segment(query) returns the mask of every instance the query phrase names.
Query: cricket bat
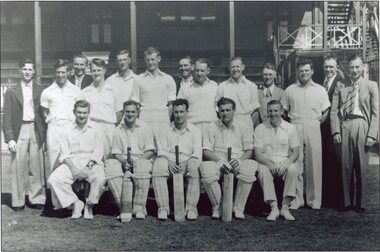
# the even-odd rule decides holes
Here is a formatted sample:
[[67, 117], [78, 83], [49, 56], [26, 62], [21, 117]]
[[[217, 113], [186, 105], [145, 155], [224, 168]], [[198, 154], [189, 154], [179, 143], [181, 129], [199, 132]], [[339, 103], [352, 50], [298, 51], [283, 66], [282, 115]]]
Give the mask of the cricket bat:
[[[222, 221], [224, 222], [228, 222], [232, 221], [233, 198], [233, 187], [234, 177], [233, 173], [228, 173], [230, 174], [224, 174], [223, 191], [222, 213]], [[228, 161], [232, 160], [231, 159], [232, 148], [228, 146]]]
[[[185, 212], [184, 193], [184, 189], [183, 174], [179, 173], [180, 174], [173, 174], [173, 185], [174, 205], [174, 218], [176, 222], [181, 222], [185, 220]], [[177, 144], [175, 147], [176, 164], [179, 165], [179, 147]]]
[[[122, 184], [121, 207], [121, 211], [120, 218], [121, 222], [130, 222], [132, 218], [133, 198], [133, 184], [130, 177], [126, 178], [124, 178]], [[129, 146], [127, 149], [127, 161], [130, 162], [131, 160], [131, 156], [130, 151], [131, 153], [131, 149]]]

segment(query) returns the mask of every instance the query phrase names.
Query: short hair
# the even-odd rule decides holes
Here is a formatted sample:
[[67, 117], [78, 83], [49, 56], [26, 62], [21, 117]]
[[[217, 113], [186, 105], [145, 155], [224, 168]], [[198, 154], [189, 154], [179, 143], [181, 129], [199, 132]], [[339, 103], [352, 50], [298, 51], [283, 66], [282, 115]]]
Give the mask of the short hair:
[[310, 68], [313, 69], [313, 61], [311, 59], [307, 58], [300, 58], [300, 59], [297, 63], [297, 70], [300, 66], [309, 65], [310, 65]]
[[66, 67], [68, 71], [69, 69], [69, 62], [67, 60], [63, 59], [58, 59], [55, 64], [54, 66], [55, 70], [61, 67]]
[[176, 106], [185, 105], [186, 109], [186, 111], [188, 111], [189, 105], [189, 101], [186, 99], [178, 98], [180, 99], [176, 99], [173, 103], [173, 107]]
[[141, 111], [140, 110], [140, 104], [137, 102], [133, 100], [128, 100], [124, 102], [123, 105], [123, 111], [127, 105], [128, 106], [134, 105], [136, 108], [137, 112]]
[[272, 105], [280, 105], [282, 110], [283, 108], [283, 107], [282, 103], [278, 100], [272, 100], [267, 103], [267, 108]]
[[244, 63], [242, 57], [238, 56], [236, 56], [231, 58], [230, 58], [228, 62], [228, 66], [229, 65], [234, 61], [239, 60], [244, 66]]
[[83, 108], [88, 107], [89, 112], [90, 110], [90, 103], [85, 100], [79, 100], [75, 102], [74, 107], [74, 111], [79, 107]]
[[26, 64], [31, 64], [33, 65], [33, 69], [35, 69], [35, 65], [33, 60], [29, 59], [24, 59], [20, 61], [19, 62], [19, 68], [23, 68], [25, 65]]
[[334, 60], [338, 65], [338, 60], [335, 56], [331, 55], [329, 55], [325, 57], [323, 62], [325, 62], [329, 60]]
[[94, 65], [100, 67], [106, 68], [106, 64], [105, 61], [99, 58], [94, 58], [93, 60], [92, 58], [91, 65]]
[[359, 59], [360, 59], [362, 63], [364, 63], [363, 59], [360, 55], [356, 54], [354, 55], [349, 58], [349, 62]]
[[189, 56], [185, 56], [183, 57], [178, 61], [181, 61], [183, 59], [188, 59], [189, 60], [191, 65], [194, 65], [194, 60]]
[[224, 105], [228, 104], [232, 104], [233, 109], [235, 110], [236, 106], [236, 105], [235, 101], [229, 98], [223, 97], [221, 97], [217, 102], [217, 107], [220, 109], [221, 106]]
[[209, 67], [210, 67], [210, 65], [209, 61], [205, 58], [200, 58], [198, 59], [197, 59], [195, 63], [204, 64], [208, 65], [206, 66]]
[[269, 69], [274, 71], [277, 72], [277, 68], [276, 68], [275, 64], [268, 62], [264, 63], [264, 64], [262, 68], [262, 72], [264, 69]]
[[153, 54], [157, 54], [155, 55], [160, 56], [160, 53], [158, 49], [154, 47], [150, 46], [152, 47], [148, 47], [144, 52], [144, 55], [145, 57], [150, 55]]
[[123, 54], [128, 54], [129, 57], [130, 55], [130, 51], [126, 49], [120, 49], [122, 50], [118, 50], [116, 54], [116, 57]]
[[81, 54], [74, 54], [72, 58], [73, 63], [75, 58], [80, 58], [85, 59], [87, 65], [88, 61], [87, 57], [84, 55], [84, 54], [80, 53]]

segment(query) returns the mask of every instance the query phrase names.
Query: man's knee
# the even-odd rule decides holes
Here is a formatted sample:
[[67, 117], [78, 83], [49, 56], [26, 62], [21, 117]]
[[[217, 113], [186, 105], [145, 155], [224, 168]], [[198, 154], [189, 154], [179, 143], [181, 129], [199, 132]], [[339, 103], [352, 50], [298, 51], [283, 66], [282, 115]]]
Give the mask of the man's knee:
[[139, 159], [135, 161], [133, 175], [134, 173], [134, 177], [143, 179], [147, 179], [151, 178], [151, 175], [153, 167], [152, 162], [148, 160], [144, 159]]
[[122, 177], [124, 174], [122, 170], [121, 163], [116, 159], [107, 159], [105, 162], [105, 176], [107, 180], [119, 177]]
[[219, 180], [219, 173], [220, 175], [219, 166], [218, 168], [216, 162], [212, 161], [204, 161], [206, 162], [202, 162], [199, 166], [200, 173], [202, 178], [201, 181], [206, 184], [210, 184], [214, 182]]
[[168, 161], [167, 159], [162, 157], [158, 157], [155, 161], [153, 166], [152, 177], [167, 177], [169, 176]]
[[194, 178], [199, 178], [199, 167], [201, 162], [202, 161], [197, 158], [190, 158], [186, 163], [186, 176]]
[[268, 166], [267, 166], [263, 164], [258, 164], [257, 168], [258, 176], [259, 177], [264, 177], [272, 174]]
[[106, 178], [105, 172], [104, 171], [104, 167], [101, 165], [95, 165], [91, 168], [94, 170], [95, 175], [94, 177], [94, 181], [98, 182], [100, 184], [105, 184]]
[[292, 165], [291, 163], [287, 170], [287, 173], [290, 175], [298, 176], [300, 172], [299, 173], [299, 169], [296, 163], [292, 163]]
[[252, 183], [256, 180], [256, 176], [255, 175], [258, 168], [258, 164], [256, 161], [249, 159], [247, 160], [243, 160], [240, 165], [239, 170], [239, 171], [236, 177], [240, 180], [241, 180], [247, 183]]

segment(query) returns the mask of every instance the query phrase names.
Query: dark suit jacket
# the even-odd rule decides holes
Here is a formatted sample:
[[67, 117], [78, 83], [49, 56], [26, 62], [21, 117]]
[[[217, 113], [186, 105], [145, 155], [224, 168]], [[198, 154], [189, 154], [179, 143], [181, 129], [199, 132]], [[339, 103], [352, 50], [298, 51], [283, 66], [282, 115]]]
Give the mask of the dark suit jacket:
[[[7, 144], [10, 140], [14, 140], [17, 142], [19, 135], [22, 123], [23, 113], [23, 95], [22, 90], [21, 83], [19, 83], [7, 89], [5, 95], [4, 99], [4, 103], [3, 128], [5, 141]], [[35, 122], [35, 130], [37, 142], [41, 146], [45, 140], [46, 126], [45, 122], [42, 118], [42, 112], [40, 106], [40, 97], [43, 87], [38, 85], [34, 82], [32, 92], [34, 104]]]
[[283, 94], [284, 90], [276, 86], [274, 86], [272, 97], [269, 98], [265, 96], [264, 92], [263, 94], [264, 87], [262, 84], [260, 85], [258, 85], [258, 95], [260, 106], [259, 113], [260, 111], [260, 121], [263, 122], [267, 117], [267, 104], [269, 101], [276, 100], [280, 101]]
[[[338, 82], [345, 83], [346, 83], [346, 81], [338, 72], [328, 92], [328, 95], [330, 103], [332, 102], [333, 95], [337, 84]], [[329, 113], [325, 121], [322, 125], [323, 128], [331, 132], [330, 121], [330, 116], [331, 106], [328, 113]]]
[[[91, 75], [89, 75], [85, 74], [83, 78], [81, 83], [81, 87], [79, 88], [83, 89], [90, 85], [93, 81], [93, 79]], [[74, 75], [68, 78], [70, 82], [74, 84], [75, 86], [75, 77]]]

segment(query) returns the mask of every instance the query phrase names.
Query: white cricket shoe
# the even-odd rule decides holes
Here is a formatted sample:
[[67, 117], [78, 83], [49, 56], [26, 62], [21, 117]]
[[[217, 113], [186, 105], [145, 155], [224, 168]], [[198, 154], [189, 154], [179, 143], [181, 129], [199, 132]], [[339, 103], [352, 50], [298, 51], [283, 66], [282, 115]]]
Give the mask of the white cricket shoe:
[[270, 213], [267, 217], [266, 219], [269, 221], [276, 221], [280, 214], [279, 210], [277, 209], [279, 208], [274, 208], [276, 209], [272, 209]]
[[73, 204], [74, 206], [73, 212], [71, 218], [73, 219], [77, 219], [81, 217], [82, 215], [82, 211], [84, 207], [84, 203], [82, 201], [78, 200]]

